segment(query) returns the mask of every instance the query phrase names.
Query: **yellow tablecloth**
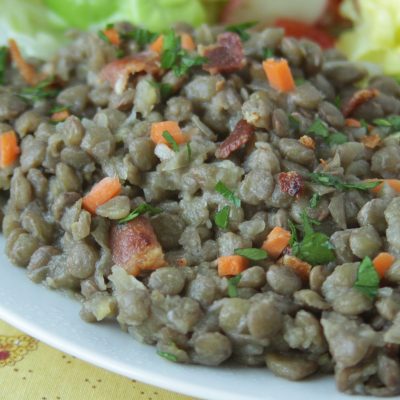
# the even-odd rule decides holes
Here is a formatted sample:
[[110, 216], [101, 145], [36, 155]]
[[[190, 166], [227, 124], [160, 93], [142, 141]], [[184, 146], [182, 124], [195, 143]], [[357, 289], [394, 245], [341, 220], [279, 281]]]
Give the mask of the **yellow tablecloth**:
[[0, 400], [152, 400], [189, 400], [189, 397], [170, 392], [123, 377], [96, 367], [54, 349], [26, 335], [0, 320]]

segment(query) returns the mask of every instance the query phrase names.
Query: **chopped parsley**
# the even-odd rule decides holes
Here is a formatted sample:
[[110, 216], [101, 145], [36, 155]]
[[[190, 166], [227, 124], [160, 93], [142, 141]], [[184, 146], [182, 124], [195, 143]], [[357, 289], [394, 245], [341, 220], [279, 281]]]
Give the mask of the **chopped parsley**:
[[390, 128], [391, 131], [399, 131], [400, 129], [400, 116], [392, 116], [385, 118], [381, 118], [373, 120], [373, 123], [377, 126]]
[[226, 31], [235, 33], [239, 35], [242, 41], [246, 41], [250, 38], [250, 34], [246, 31], [258, 24], [257, 23], [257, 22], [252, 21], [254, 22], [247, 22], [239, 24], [231, 25], [230, 25], [226, 27]]
[[235, 276], [228, 279], [228, 296], [232, 298], [237, 297], [238, 297], [238, 291], [237, 286], [240, 281], [243, 275], [239, 274]]
[[116, 57], [119, 59], [124, 57], [125, 55], [125, 54], [124, 50], [120, 48], [116, 48]]
[[263, 57], [263, 59], [273, 58], [275, 54], [274, 55], [274, 50], [270, 48], [264, 48], [262, 53]]
[[340, 144], [344, 143], [348, 141], [347, 136], [342, 133], [338, 132], [330, 133], [330, 132], [326, 124], [320, 119], [316, 118], [312, 125], [308, 129], [307, 133], [313, 134], [322, 138], [327, 143], [331, 145], [336, 144]]
[[164, 358], [168, 360], [169, 361], [173, 362], [177, 362], [177, 357], [173, 354], [171, 353], [158, 350], [157, 353], [159, 356]]
[[123, 34], [121, 36], [125, 39], [132, 39], [142, 48], [151, 43], [155, 41], [158, 36], [158, 34], [145, 29], [141, 28], [138, 27], [131, 31]]
[[240, 207], [241, 203], [241, 201], [232, 191], [228, 189], [222, 181], [218, 181], [215, 187], [215, 190], [232, 203], [237, 207]]
[[33, 103], [38, 100], [44, 99], [53, 98], [57, 96], [60, 90], [53, 88], [54, 82], [54, 78], [50, 77], [38, 83], [36, 86], [23, 88], [19, 94], [22, 98]]
[[305, 83], [305, 79], [303, 78], [297, 78], [295, 79], [295, 83], [298, 87], [299, 86]]
[[217, 226], [222, 229], [226, 229], [228, 226], [229, 222], [230, 206], [224, 206], [222, 209], [217, 212], [214, 216], [214, 220]]
[[334, 105], [339, 109], [341, 109], [342, 104], [342, 100], [340, 96], [338, 95], [336, 95], [334, 101]]
[[161, 134], [168, 143], [170, 145], [174, 152], [179, 152], [179, 146], [178, 144], [173, 137], [168, 131], [165, 131]]
[[326, 264], [335, 259], [335, 255], [333, 251], [333, 246], [329, 241], [329, 237], [325, 234], [321, 232], [315, 232], [312, 226], [312, 224], [320, 223], [309, 218], [305, 211], [303, 209], [302, 216], [303, 240], [299, 242], [295, 225], [289, 220], [289, 224], [291, 231], [291, 236], [290, 245], [292, 249], [292, 254], [300, 259], [309, 263], [312, 265]]
[[364, 182], [348, 183], [344, 182], [339, 178], [335, 176], [325, 173], [310, 173], [309, 176], [312, 182], [318, 184], [329, 187], [333, 187], [339, 190], [352, 190], [352, 189], [365, 191], [373, 189], [378, 186], [383, 182], [381, 181], [368, 181]]
[[50, 109], [50, 113], [52, 113], [52, 114], [64, 111], [69, 110], [70, 106], [62, 105], [58, 105], [54, 106], [54, 107]]
[[6, 67], [8, 56], [8, 48], [5, 46], [1, 46], [0, 49], [0, 83], [2, 86], [5, 82], [5, 77]]
[[148, 213], [151, 215], [155, 215], [161, 213], [163, 210], [157, 207], [154, 207], [146, 203], [142, 203], [133, 210], [130, 214], [123, 218], [118, 221], [119, 224], [121, 224], [129, 222], [133, 220], [143, 214]]
[[268, 258], [268, 254], [265, 250], [257, 248], [238, 248], [234, 250], [234, 255], [239, 255], [254, 261], [259, 261]]
[[161, 97], [164, 100], [169, 97], [172, 93], [173, 92], [173, 88], [171, 84], [158, 82], [151, 80], [147, 81], [154, 87], [158, 89], [159, 89]]
[[110, 44], [111, 43], [109, 39], [106, 34], [105, 34], [103, 30], [99, 30], [101, 31], [98, 31], [98, 37], [105, 42]]
[[181, 48], [181, 40], [172, 29], [166, 34], [164, 35], [163, 46], [163, 50], [161, 56], [161, 67], [165, 69], [171, 69], [177, 77], [181, 76], [188, 72], [192, 67], [201, 65], [205, 63], [207, 59], [196, 54], [192, 54], [185, 50]]
[[319, 201], [320, 201], [321, 197], [318, 193], [314, 193], [311, 198], [309, 203], [310, 207], [311, 208], [315, 209], [318, 205]]
[[290, 114], [288, 116], [289, 125], [292, 129], [296, 131], [299, 130], [300, 126], [300, 122], [297, 118]]
[[369, 297], [372, 298], [376, 297], [378, 291], [380, 280], [379, 276], [375, 268], [371, 259], [368, 256], [363, 259], [358, 268], [356, 281], [354, 287]]

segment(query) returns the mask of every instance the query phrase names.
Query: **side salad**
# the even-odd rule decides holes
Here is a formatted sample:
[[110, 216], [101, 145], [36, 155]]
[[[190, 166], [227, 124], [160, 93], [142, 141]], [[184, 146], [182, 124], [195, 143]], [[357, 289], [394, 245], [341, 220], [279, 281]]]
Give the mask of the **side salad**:
[[270, 24], [284, 28], [288, 36], [311, 38], [325, 48], [336, 46], [351, 60], [366, 63], [386, 74], [396, 77], [400, 76], [400, 19], [398, 11], [398, 0], [304, 0], [300, 1], [284, 0], [174, 0], [0, 0], [1, 13], [0, 24], [3, 33], [0, 39], [0, 45], [4, 45], [10, 38], [14, 38], [27, 56], [45, 59], [52, 55], [66, 40], [66, 32], [72, 28], [84, 30], [96, 30], [112, 22], [125, 20], [155, 32], [166, 31], [174, 22], [183, 21], [195, 27], [205, 23], [239, 24], [250, 21], [258, 21], [261, 25]]

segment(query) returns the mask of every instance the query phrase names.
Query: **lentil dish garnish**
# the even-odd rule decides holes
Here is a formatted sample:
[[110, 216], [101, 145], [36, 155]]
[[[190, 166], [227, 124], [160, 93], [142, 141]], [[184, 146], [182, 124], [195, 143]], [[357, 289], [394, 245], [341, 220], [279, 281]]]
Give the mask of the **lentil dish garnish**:
[[335, 49], [324, 50], [310, 40], [285, 37], [282, 28], [203, 26], [193, 29], [183, 24], [160, 36], [125, 23], [117, 23], [98, 33], [75, 33], [74, 41], [46, 63], [23, 59], [15, 41], [1, 50], [0, 125], [0, 173], [2, 232], [7, 239], [6, 252], [12, 263], [26, 268], [28, 278], [49, 288], [74, 291], [82, 301], [81, 317], [90, 323], [111, 318], [137, 340], [157, 347], [157, 354], [171, 361], [216, 366], [229, 361], [248, 366], [265, 366], [283, 379], [300, 380], [318, 373], [334, 374], [340, 392], [385, 396], [400, 394], [400, 138], [397, 128], [400, 111], [400, 85], [386, 76], [369, 77], [363, 66], [349, 62]]

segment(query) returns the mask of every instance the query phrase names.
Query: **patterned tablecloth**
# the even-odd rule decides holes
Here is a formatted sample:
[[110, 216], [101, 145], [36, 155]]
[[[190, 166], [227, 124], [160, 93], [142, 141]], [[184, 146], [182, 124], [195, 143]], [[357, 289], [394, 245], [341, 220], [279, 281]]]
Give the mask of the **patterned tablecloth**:
[[0, 400], [122, 400], [190, 400], [189, 397], [170, 392], [123, 377], [96, 367], [54, 349], [26, 335], [0, 320]]

